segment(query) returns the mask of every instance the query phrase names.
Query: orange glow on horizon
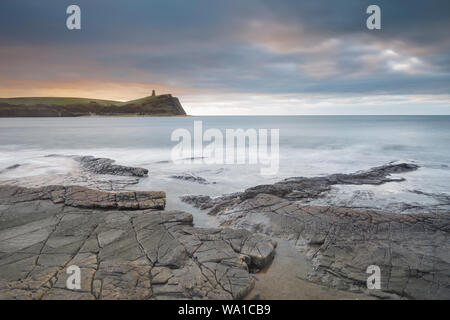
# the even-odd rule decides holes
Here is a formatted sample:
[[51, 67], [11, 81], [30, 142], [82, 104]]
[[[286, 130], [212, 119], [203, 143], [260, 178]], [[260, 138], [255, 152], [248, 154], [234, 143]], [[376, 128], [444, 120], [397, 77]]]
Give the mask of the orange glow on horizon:
[[16, 80], [0, 80], [0, 98], [25, 97], [72, 97], [98, 99], [121, 101], [127, 101], [151, 95], [153, 89], [158, 94], [165, 94], [169, 93], [175, 96], [190, 93], [198, 93], [198, 91], [188, 88], [176, 88], [160, 83], [128, 82], [112, 81], [108, 79], [79, 79], [81, 80], [61, 81]]

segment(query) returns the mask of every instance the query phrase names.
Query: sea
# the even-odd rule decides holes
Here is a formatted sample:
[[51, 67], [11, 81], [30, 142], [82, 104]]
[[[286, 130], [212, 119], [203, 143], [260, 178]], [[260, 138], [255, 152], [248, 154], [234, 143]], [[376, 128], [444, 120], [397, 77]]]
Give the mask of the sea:
[[[10, 183], [30, 176], [43, 185], [50, 183], [49, 176], [66, 174], [73, 170], [73, 160], [68, 157], [48, 157], [48, 155], [88, 155], [113, 159], [117, 164], [148, 168], [149, 175], [131, 188], [138, 190], [163, 190], [167, 192], [167, 209], [194, 210], [179, 200], [181, 196], [199, 194], [214, 196], [241, 191], [256, 185], [273, 183], [289, 177], [306, 177], [321, 176], [336, 173], [351, 173], [390, 163], [405, 162], [417, 164], [421, 167], [416, 171], [394, 175], [406, 180], [375, 186], [337, 186], [326, 196], [313, 202], [313, 204], [332, 204], [361, 207], [372, 207], [404, 213], [405, 203], [420, 210], [448, 210], [450, 191], [450, 116], [191, 116], [187, 117], [89, 117], [67, 118], [0, 118], [0, 183]], [[173, 161], [173, 150], [181, 142], [172, 138], [177, 129], [194, 134], [194, 123], [201, 124], [203, 133], [212, 128], [226, 136], [226, 131], [232, 129], [277, 131], [279, 144], [277, 170], [269, 174], [261, 174], [262, 163], [213, 163], [204, 155], [196, 159], [193, 153], [191, 161]], [[205, 179], [206, 183], [174, 179], [178, 175], [192, 175]], [[197, 211], [197, 224], [204, 225], [207, 219]]]

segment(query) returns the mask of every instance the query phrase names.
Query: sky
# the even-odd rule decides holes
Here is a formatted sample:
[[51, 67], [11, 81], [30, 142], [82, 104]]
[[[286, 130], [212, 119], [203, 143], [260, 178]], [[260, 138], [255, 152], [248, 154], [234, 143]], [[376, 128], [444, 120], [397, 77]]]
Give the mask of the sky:
[[[178, 97], [188, 113], [193, 115], [366, 114], [450, 114], [450, 0], [348, 0], [344, 1], [326, 0], [122, 0], [0, 0], [0, 97], [50, 96], [83, 97], [126, 101], [149, 95], [154, 88], [158, 94], [171, 93]], [[66, 9], [71, 3], [81, 7], [81, 30], [68, 30], [66, 26]], [[369, 30], [366, 26], [366, 8], [373, 3], [381, 7], [381, 30]]]

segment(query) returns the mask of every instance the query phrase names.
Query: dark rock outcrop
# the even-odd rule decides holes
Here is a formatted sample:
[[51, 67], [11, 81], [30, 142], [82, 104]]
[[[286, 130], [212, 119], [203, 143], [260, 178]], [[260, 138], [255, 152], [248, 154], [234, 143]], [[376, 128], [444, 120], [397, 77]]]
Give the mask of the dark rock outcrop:
[[106, 158], [98, 158], [91, 156], [82, 156], [80, 157], [74, 157], [75, 160], [79, 161], [82, 167], [86, 170], [92, 173], [99, 174], [106, 174], [113, 175], [128, 176], [143, 177], [148, 174], [148, 170], [144, 168], [132, 167], [114, 164], [114, 160]]
[[[47, 158], [64, 158], [68, 159], [67, 166], [73, 169], [62, 173], [50, 173], [45, 175], [45, 179], [40, 176], [23, 176], [15, 178], [8, 178], [0, 182], [4, 184], [28, 187], [39, 187], [45, 185], [83, 186], [104, 191], [126, 191], [131, 190], [133, 186], [139, 183], [141, 178], [147, 177], [148, 170], [143, 168], [119, 165], [115, 164], [114, 160], [106, 158], [99, 158], [91, 156], [50, 154], [45, 156]], [[29, 165], [26, 163], [19, 166], [26, 170], [30, 169]], [[5, 169], [5, 171], [13, 169]]]
[[22, 165], [20, 164], [16, 164], [9, 166], [4, 169], [0, 170], [0, 174], [8, 171], [13, 170], [20, 167]]
[[[139, 206], [146, 201], [160, 201], [162, 194], [152, 192], [127, 194], [121, 193], [113, 194], [77, 187], [64, 187], [60, 186], [32, 189], [1, 186], [0, 191], [0, 298], [6, 299], [237, 299], [245, 297], [254, 286], [254, 280], [248, 271], [261, 269], [273, 258], [275, 245], [267, 236], [243, 230], [227, 229], [205, 229], [192, 227], [192, 214], [179, 211], [144, 210], [134, 210], [136, 202]], [[66, 289], [67, 267], [77, 265], [81, 271], [81, 290]]]
[[389, 182], [400, 182], [405, 180], [401, 177], [395, 178], [389, 175], [413, 171], [419, 168], [416, 164], [400, 163], [398, 164], [389, 164], [372, 168], [366, 171], [347, 174], [336, 174], [320, 177], [294, 177], [269, 185], [260, 185], [246, 189], [245, 191], [226, 195], [220, 197], [214, 198], [202, 195], [199, 196], [193, 195], [182, 196], [182, 200], [195, 206], [202, 209], [212, 208], [209, 213], [213, 214], [225, 206], [239, 203], [247, 199], [253, 198], [259, 194], [270, 194], [275, 196], [293, 201], [318, 198], [326, 192], [330, 191], [333, 185], [361, 185], [365, 184], [378, 185]]
[[[204, 178], [201, 177], [193, 174], [181, 174], [179, 175], [172, 175], [171, 178], [179, 180], [181, 180], [199, 183], [200, 184], [211, 184], [211, 182], [210, 182]], [[212, 184], [215, 184], [213, 181]]]

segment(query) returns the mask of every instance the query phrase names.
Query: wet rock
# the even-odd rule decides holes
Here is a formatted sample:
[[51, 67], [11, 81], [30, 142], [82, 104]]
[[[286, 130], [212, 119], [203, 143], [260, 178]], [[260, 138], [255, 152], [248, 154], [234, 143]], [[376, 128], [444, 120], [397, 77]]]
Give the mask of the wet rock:
[[[182, 180], [199, 183], [200, 184], [210, 184], [211, 182], [199, 176], [197, 176], [193, 174], [182, 174], [178, 175], [172, 175], [171, 178], [175, 179]], [[212, 182], [212, 184], [215, 184], [215, 182]]]
[[314, 177], [310, 178], [302, 177], [297, 177], [286, 179], [272, 185], [262, 185], [247, 189], [240, 196], [241, 199], [246, 199], [254, 197], [261, 193], [270, 194], [291, 200], [298, 200], [306, 198], [317, 198], [323, 193], [330, 190], [331, 186], [340, 184], [343, 185], [347, 184], [356, 185], [368, 184], [373, 185], [379, 185], [388, 182], [397, 182], [404, 181], [404, 178], [393, 178], [390, 174], [397, 174], [416, 170], [420, 167], [414, 164], [401, 163], [399, 164], [390, 164], [372, 168], [370, 170], [347, 174], [334, 174], [322, 177]]
[[[157, 193], [113, 194], [77, 187], [70, 188], [58, 186], [35, 189], [1, 186], [0, 191], [0, 296], [5, 299], [239, 299], [245, 297], [253, 287], [255, 281], [249, 272], [263, 267], [273, 258], [275, 245], [266, 235], [252, 233], [246, 230], [196, 228], [192, 226], [193, 215], [182, 211], [134, 210], [136, 201], [139, 205], [144, 201], [155, 200]], [[66, 289], [67, 268], [76, 264], [81, 270], [81, 290]], [[121, 201], [123, 210], [110, 209], [111, 206], [118, 206]]]
[[[378, 167], [365, 172], [350, 174], [340, 174], [315, 178], [291, 178], [276, 184], [251, 188], [242, 193], [215, 198], [200, 196], [183, 197], [183, 200], [203, 209], [209, 209], [209, 213], [217, 215], [223, 225], [245, 229], [291, 240], [300, 249], [306, 252], [314, 264], [316, 272], [309, 277], [323, 284], [353, 291], [356, 287], [369, 294], [385, 298], [450, 299], [450, 212], [442, 213], [402, 214], [365, 209], [358, 209], [330, 206], [314, 206], [302, 204], [299, 199], [318, 197], [333, 184], [378, 184], [403, 179], [389, 177], [391, 173], [405, 172], [418, 169], [415, 165], [401, 164]], [[381, 270], [381, 290], [368, 290], [366, 286], [367, 275], [366, 270], [369, 265], [378, 265]], [[370, 194], [358, 194], [358, 196], [370, 196]]]
[[247, 189], [243, 192], [229, 194], [214, 198], [202, 195], [188, 195], [181, 198], [183, 201], [201, 209], [210, 209], [209, 214], [214, 214], [229, 206], [235, 205], [247, 199], [253, 198], [260, 194], [269, 194], [292, 201], [309, 200], [320, 198], [330, 191], [333, 185], [341, 185], [345, 184], [360, 185], [365, 184], [378, 185], [389, 182], [395, 182], [404, 181], [404, 178], [396, 178], [389, 176], [392, 174], [413, 171], [419, 168], [416, 164], [399, 163], [401, 164], [390, 164], [377, 167], [364, 171], [348, 174], [336, 174], [320, 177], [297, 177], [289, 178], [271, 185], [260, 185]]
[[190, 195], [182, 196], [181, 200], [203, 210], [207, 209], [211, 209], [207, 214], [214, 214], [224, 208], [231, 205], [241, 203], [240, 195], [243, 193], [233, 193], [231, 194], [225, 195], [218, 197], [212, 198], [206, 195]]
[[21, 164], [16, 164], [12, 165], [6, 168], [6, 170], [12, 170], [17, 168], [21, 166]]
[[349, 289], [353, 286], [360, 286], [370, 294], [375, 294], [375, 291], [365, 289], [365, 283], [368, 276], [366, 270], [369, 265], [378, 265], [381, 269], [381, 291], [402, 297], [420, 299], [450, 299], [450, 214], [400, 214], [369, 210], [362, 210], [325, 206], [306, 206], [271, 195], [259, 194], [254, 198], [248, 199], [237, 205], [228, 207], [217, 213], [224, 224], [238, 228], [254, 229], [270, 235], [290, 239], [300, 248], [305, 249], [313, 261], [323, 283], [329, 285], [338, 284]]
[[204, 195], [197, 195], [199, 196], [193, 195], [186, 195], [188, 196], [183, 196], [182, 195], [181, 200], [203, 210], [209, 208], [211, 208], [214, 204], [213, 205], [213, 200], [210, 196]]
[[113, 164], [113, 160], [101, 158], [95, 158], [91, 156], [78, 156], [70, 155], [51, 154], [44, 156], [47, 158], [67, 158], [67, 165], [73, 169], [68, 172], [42, 175], [34, 176], [25, 176], [2, 180], [0, 184], [16, 185], [26, 187], [39, 187], [47, 185], [76, 185], [104, 191], [119, 191], [130, 190], [135, 185], [139, 183], [141, 178], [146, 176], [147, 169], [122, 166]]
[[9, 166], [2, 170], [0, 170], [0, 174], [6, 172], [10, 170], [13, 170], [20, 167], [22, 165], [20, 164], [15, 164], [10, 166]]
[[98, 158], [91, 156], [82, 156], [80, 157], [74, 157], [75, 160], [79, 161], [83, 168], [91, 173], [100, 174], [127, 176], [143, 177], [148, 174], [148, 170], [144, 168], [132, 167], [123, 166], [114, 164], [114, 160], [106, 158]]

